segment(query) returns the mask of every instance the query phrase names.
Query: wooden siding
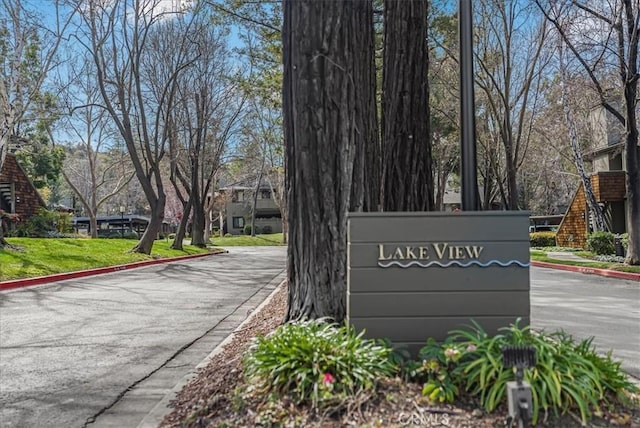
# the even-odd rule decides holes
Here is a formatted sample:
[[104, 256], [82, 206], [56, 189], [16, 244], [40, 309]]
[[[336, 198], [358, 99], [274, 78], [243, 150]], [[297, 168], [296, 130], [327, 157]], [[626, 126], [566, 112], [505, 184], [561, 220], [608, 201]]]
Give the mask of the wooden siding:
[[[580, 183], [571, 204], [562, 221], [556, 236], [557, 245], [565, 247], [582, 248], [586, 248], [586, 243], [588, 231], [588, 208], [584, 188], [582, 183]], [[625, 175], [625, 171], [601, 171], [590, 177], [597, 203], [616, 202], [624, 201], [626, 194]]]
[[557, 246], [579, 248], [583, 248], [586, 246], [587, 224], [587, 207], [586, 198], [583, 185], [581, 183], [575, 194], [571, 204], [562, 221], [556, 235]]
[[624, 171], [603, 171], [591, 176], [591, 181], [597, 202], [613, 202], [624, 201], [626, 194], [626, 179]]
[[[18, 163], [14, 155], [8, 154], [3, 165], [0, 174], [0, 183], [13, 185], [15, 201], [15, 208], [14, 212], [19, 215], [21, 219], [29, 218], [38, 212], [39, 208], [46, 208], [46, 204], [41, 197], [28, 178], [23, 170]], [[8, 200], [7, 202], [11, 207], [13, 201]]]

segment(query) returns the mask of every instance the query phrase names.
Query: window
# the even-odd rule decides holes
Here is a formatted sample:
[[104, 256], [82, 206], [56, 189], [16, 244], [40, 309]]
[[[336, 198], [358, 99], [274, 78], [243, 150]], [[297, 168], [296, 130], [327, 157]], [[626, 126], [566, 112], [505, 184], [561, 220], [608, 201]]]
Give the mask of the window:
[[244, 227], [244, 217], [233, 217], [232, 221], [234, 230], [235, 229], [240, 229]]
[[244, 192], [243, 190], [239, 190], [234, 192], [232, 200], [234, 202], [242, 202], [245, 200], [244, 196]]

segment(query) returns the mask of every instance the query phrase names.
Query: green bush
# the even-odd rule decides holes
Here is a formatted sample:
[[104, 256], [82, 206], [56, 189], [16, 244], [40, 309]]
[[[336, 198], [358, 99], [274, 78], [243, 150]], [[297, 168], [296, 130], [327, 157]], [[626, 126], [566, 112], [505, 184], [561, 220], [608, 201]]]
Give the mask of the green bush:
[[230, 233], [226, 233], [224, 236], [225, 238], [229, 238], [234, 236], [234, 235]]
[[[62, 217], [56, 212], [40, 208], [37, 213], [26, 220], [18, 223], [15, 231], [13, 234], [18, 237], [34, 237], [42, 238], [54, 236], [58, 231], [58, 223]], [[69, 216], [66, 213], [65, 216]]]
[[629, 235], [628, 233], [624, 233], [624, 234], [619, 235], [622, 245], [626, 253], [628, 252], [629, 240]]
[[269, 234], [273, 233], [272, 228], [270, 225], [265, 225], [262, 229], [262, 234]]
[[[533, 424], [539, 420], [541, 411], [558, 414], [577, 409], [584, 424], [590, 419], [592, 410], [597, 410], [601, 404], [607, 405], [624, 391], [638, 392], [620, 368], [620, 363], [613, 361], [610, 353], [604, 357], [597, 354], [591, 339], [577, 342], [565, 332], [545, 333], [533, 332], [527, 327], [521, 328], [516, 325], [501, 329], [497, 335], [491, 337], [477, 324], [471, 329], [454, 331], [444, 344], [438, 345], [429, 341], [420, 353], [425, 359], [424, 366], [435, 367], [435, 362], [446, 370], [437, 367], [440, 371], [437, 376], [428, 378], [423, 393], [443, 401], [453, 401], [457, 392], [448, 395], [442, 386], [452, 385], [479, 398], [482, 405], [489, 413], [506, 401], [506, 382], [515, 379], [512, 368], [505, 368], [502, 363], [502, 349], [506, 346], [532, 346], [536, 349], [537, 361], [535, 369], [525, 371], [525, 380], [531, 384], [533, 403]], [[448, 358], [443, 366], [443, 356]], [[436, 383], [435, 387], [427, 386]]]
[[556, 244], [556, 232], [535, 232], [529, 233], [530, 245], [532, 247], [554, 247]]
[[243, 230], [243, 234], [247, 235], [251, 235], [252, 231], [252, 228], [250, 224], [248, 224], [244, 226]]
[[394, 373], [394, 366], [389, 357], [392, 348], [371, 340], [366, 340], [352, 328], [330, 324], [321, 320], [285, 324], [279, 327], [269, 336], [255, 338], [243, 362], [245, 375], [249, 384], [254, 386], [266, 394], [273, 393], [290, 396], [298, 403], [309, 402], [315, 407], [336, 402], [361, 390], [374, 388], [376, 379]]
[[168, 235], [168, 239], [171, 240], [175, 240], [176, 234], [174, 233], [169, 233]]
[[597, 231], [599, 232], [594, 232], [588, 235], [587, 240], [587, 250], [599, 255], [610, 255], [615, 254], [615, 243], [614, 245], [615, 235], [610, 232], [601, 231]]

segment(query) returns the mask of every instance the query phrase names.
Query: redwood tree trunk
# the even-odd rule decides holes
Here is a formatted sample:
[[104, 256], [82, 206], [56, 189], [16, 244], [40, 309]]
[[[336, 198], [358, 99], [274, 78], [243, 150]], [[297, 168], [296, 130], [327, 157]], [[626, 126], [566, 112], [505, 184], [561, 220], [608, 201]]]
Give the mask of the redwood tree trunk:
[[428, 64], [427, 31], [427, 0], [385, 0], [385, 15], [382, 117], [382, 129], [383, 173], [382, 206], [385, 211], [431, 211], [434, 206], [434, 189], [432, 173], [431, 144], [429, 129], [429, 94], [427, 74]]
[[346, 316], [346, 246], [347, 214], [351, 204], [353, 172], [360, 108], [357, 104], [358, 97], [373, 89], [357, 78], [365, 72], [361, 67], [368, 67], [358, 61], [360, 50], [372, 48], [362, 45], [362, 32], [374, 30], [369, 26], [370, 0], [350, 1], [284, 0], [283, 54], [284, 58], [283, 104], [287, 174], [289, 239], [288, 246], [288, 270], [289, 292], [287, 319], [330, 317], [339, 322]]
[[356, 135], [356, 154], [354, 162], [353, 186], [351, 200], [351, 211], [376, 211], [380, 210], [381, 172], [381, 150], [378, 132], [377, 107], [377, 93], [375, 59], [375, 38], [373, 5], [371, 1], [361, 1], [361, 6], [362, 26], [363, 30], [356, 33], [356, 44], [363, 47], [355, 52], [354, 62], [358, 64], [355, 79], [361, 89], [356, 92], [356, 118], [357, 122]]

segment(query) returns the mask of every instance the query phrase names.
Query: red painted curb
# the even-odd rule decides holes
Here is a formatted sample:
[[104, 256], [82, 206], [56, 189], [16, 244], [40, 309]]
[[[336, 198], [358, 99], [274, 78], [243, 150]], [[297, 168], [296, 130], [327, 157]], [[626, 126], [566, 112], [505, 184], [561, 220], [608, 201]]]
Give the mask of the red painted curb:
[[204, 257], [216, 254], [220, 252], [204, 253], [169, 258], [165, 258], [141, 261], [128, 264], [104, 267], [73, 272], [62, 273], [30, 278], [5, 281], [0, 281], [0, 290], [5, 290], [36, 285], [64, 280], [77, 278], [100, 274], [109, 273], [142, 267], [152, 265], [171, 262]]
[[610, 277], [621, 279], [640, 281], [640, 274], [634, 273], [623, 272], [605, 269], [593, 268], [581, 266], [576, 266], [536, 261], [531, 261], [532, 266], [576, 272], [587, 274], [593, 274], [601, 276]]

